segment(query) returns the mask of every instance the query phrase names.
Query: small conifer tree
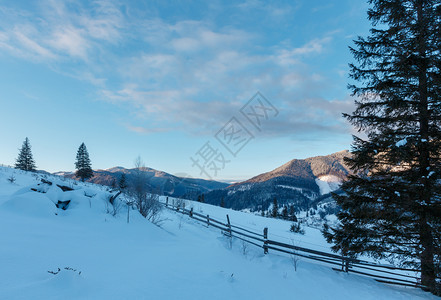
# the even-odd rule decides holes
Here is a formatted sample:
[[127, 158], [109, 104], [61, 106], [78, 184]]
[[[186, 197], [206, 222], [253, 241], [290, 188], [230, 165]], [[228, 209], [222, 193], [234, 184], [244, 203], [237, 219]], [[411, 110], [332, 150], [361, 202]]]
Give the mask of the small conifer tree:
[[288, 218], [288, 207], [284, 205], [282, 211], [282, 218], [285, 220], [289, 219]]
[[28, 138], [26, 137], [21, 148], [17, 159], [15, 164], [15, 168], [18, 169], [26, 171], [35, 171], [36, 169], [35, 162], [33, 158], [31, 150], [31, 146]]
[[118, 184], [120, 191], [123, 191], [128, 187], [126, 179], [126, 175], [123, 173], [121, 176], [120, 180], [119, 180]]
[[294, 205], [290, 205], [289, 212], [289, 217], [291, 221], [296, 222], [297, 222], [297, 218], [295, 214], [295, 210]]
[[75, 166], [77, 170], [75, 174], [78, 177], [84, 182], [87, 179], [91, 178], [93, 175], [93, 171], [91, 167], [91, 164], [88, 152], [86, 147], [84, 143], [82, 143], [79, 148], [77, 153], [76, 158]]
[[273, 205], [271, 213], [271, 217], [276, 218], [278, 217], [278, 205], [277, 200], [278, 199], [274, 198], [273, 203]]

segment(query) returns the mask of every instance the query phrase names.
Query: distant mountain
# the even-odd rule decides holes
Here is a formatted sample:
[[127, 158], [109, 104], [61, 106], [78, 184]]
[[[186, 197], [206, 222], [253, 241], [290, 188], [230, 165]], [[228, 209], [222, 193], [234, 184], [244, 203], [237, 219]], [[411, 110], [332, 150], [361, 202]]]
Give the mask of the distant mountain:
[[[325, 199], [330, 192], [338, 189], [341, 182], [350, 172], [343, 159], [351, 154], [345, 150], [325, 156], [318, 156], [305, 159], [294, 159], [271, 171], [259, 175], [245, 181], [232, 184], [221, 182], [191, 178], [183, 178], [150, 168], [144, 168], [150, 190], [161, 194], [195, 200], [199, 194], [205, 193], [205, 202], [219, 205], [223, 198], [225, 206], [234, 209], [267, 210], [276, 196], [280, 205], [293, 203], [298, 210], [304, 209], [316, 204], [321, 199]], [[118, 182], [122, 174], [126, 175], [127, 181], [131, 181], [135, 173], [135, 169], [128, 169], [121, 167], [115, 167], [105, 170], [94, 170], [94, 176], [88, 180], [89, 182], [111, 186], [113, 181]], [[74, 172], [58, 172], [53, 174], [76, 179]]]
[[219, 205], [223, 198], [226, 207], [230, 207], [236, 209], [266, 210], [272, 203], [275, 196], [280, 204], [294, 204], [297, 209], [305, 208], [320, 197], [338, 189], [341, 182], [351, 172], [344, 162], [344, 158], [350, 155], [348, 151], [344, 150], [330, 155], [313, 157], [305, 159], [294, 159], [283, 165], [269, 172], [261, 174], [243, 182], [233, 184], [225, 189], [212, 191], [205, 195], [206, 202]]
[[[212, 190], [226, 188], [230, 184], [221, 182], [199, 179], [178, 177], [165, 172], [145, 167], [144, 172], [146, 173], [147, 183], [151, 191], [166, 195], [195, 199], [199, 194], [206, 193]], [[135, 169], [128, 169], [121, 167], [113, 167], [113, 168], [102, 170], [94, 170], [93, 172], [94, 176], [86, 181], [98, 184], [111, 186], [114, 181], [117, 183], [120, 179], [122, 174], [125, 174], [128, 182], [130, 182], [134, 176], [135, 172]], [[56, 172], [55, 175], [63, 176], [68, 178], [77, 179], [73, 172]]]

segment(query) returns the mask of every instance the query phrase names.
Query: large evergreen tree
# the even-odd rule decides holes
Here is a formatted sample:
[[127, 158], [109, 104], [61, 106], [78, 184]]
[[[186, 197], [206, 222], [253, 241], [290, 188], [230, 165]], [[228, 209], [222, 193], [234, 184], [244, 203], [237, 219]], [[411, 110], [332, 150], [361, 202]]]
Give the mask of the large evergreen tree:
[[357, 128], [365, 133], [366, 137], [354, 137], [352, 157], [346, 161], [355, 173], [342, 186], [344, 195], [333, 195], [343, 210], [338, 215], [341, 225], [334, 229], [325, 228], [325, 235], [329, 241], [334, 243], [333, 249], [349, 256], [365, 254], [378, 258], [386, 258], [421, 270], [421, 284], [434, 293], [440, 293], [438, 278], [440, 274], [441, 235], [441, 169], [440, 165], [441, 145], [441, 0], [370, 0], [371, 7], [367, 14], [373, 26], [367, 38], [359, 37], [351, 50], [358, 63], [351, 65], [351, 77], [358, 83], [350, 86], [357, 99], [355, 112], [345, 117]]
[[23, 143], [16, 161], [15, 166], [16, 169], [20, 169], [26, 171], [35, 171], [36, 167], [31, 150], [31, 146], [28, 138], [26, 137], [24, 142]]
[[91, 163], [87, 149], [84, 143], [82, 143], [79, 148], [77, 152], [75, 166], [77, 170], [75, 174], [78, 177], [84, 182], [87, 179], [92, 177], [93, 175], [93, 171], [91, 167]]

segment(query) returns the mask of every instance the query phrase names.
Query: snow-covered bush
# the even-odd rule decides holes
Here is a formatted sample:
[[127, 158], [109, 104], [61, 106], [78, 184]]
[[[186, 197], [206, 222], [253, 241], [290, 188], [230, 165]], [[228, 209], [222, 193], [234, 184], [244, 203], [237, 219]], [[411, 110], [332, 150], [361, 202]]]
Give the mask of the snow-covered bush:
[[11, 184], [15, 183], [16, 179], [14, 175], [13, 174], [7, 179]]
[[294, 233], [298, 233], [303, 235], [305, 232], [300, 223], [296, 222], [293, 222], [290, 227], [290, 231]]

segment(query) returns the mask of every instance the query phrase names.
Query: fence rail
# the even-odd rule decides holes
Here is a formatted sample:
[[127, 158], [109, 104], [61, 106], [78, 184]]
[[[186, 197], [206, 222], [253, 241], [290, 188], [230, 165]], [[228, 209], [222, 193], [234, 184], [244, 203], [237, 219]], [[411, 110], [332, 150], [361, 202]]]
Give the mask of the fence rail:
[[332, 267], [334, 270], [343, 272], [352, 273], [372, 278], [379, 282], [404, 286], [424, 288], [419, 281], [419, 276], [420, 270], [396, 267], [392, 265], [384, 265], [347, 257], [332, 253], [325, 252], [276, 241], [268, 238], [268, 228], [264, 228], [262, 233], [255, 232], [230, 223], [229, 215], [226, 215], [226, 223], [206, 215], [199, 213], [193, 211], [193, 208], [187, 209], [182, 205], [177, 205], [169, 203], [167, 198], [166, 203], [160, 203], [167, 208], [189, 216], [193, 219], [205, 224], [209, 227], [211, 226], [221, 230], [226, 236], [233, 237], [263, 249], [266, 255], [269, 250], [316, 261], [325, 264], [340, 267], [338, 268]]

